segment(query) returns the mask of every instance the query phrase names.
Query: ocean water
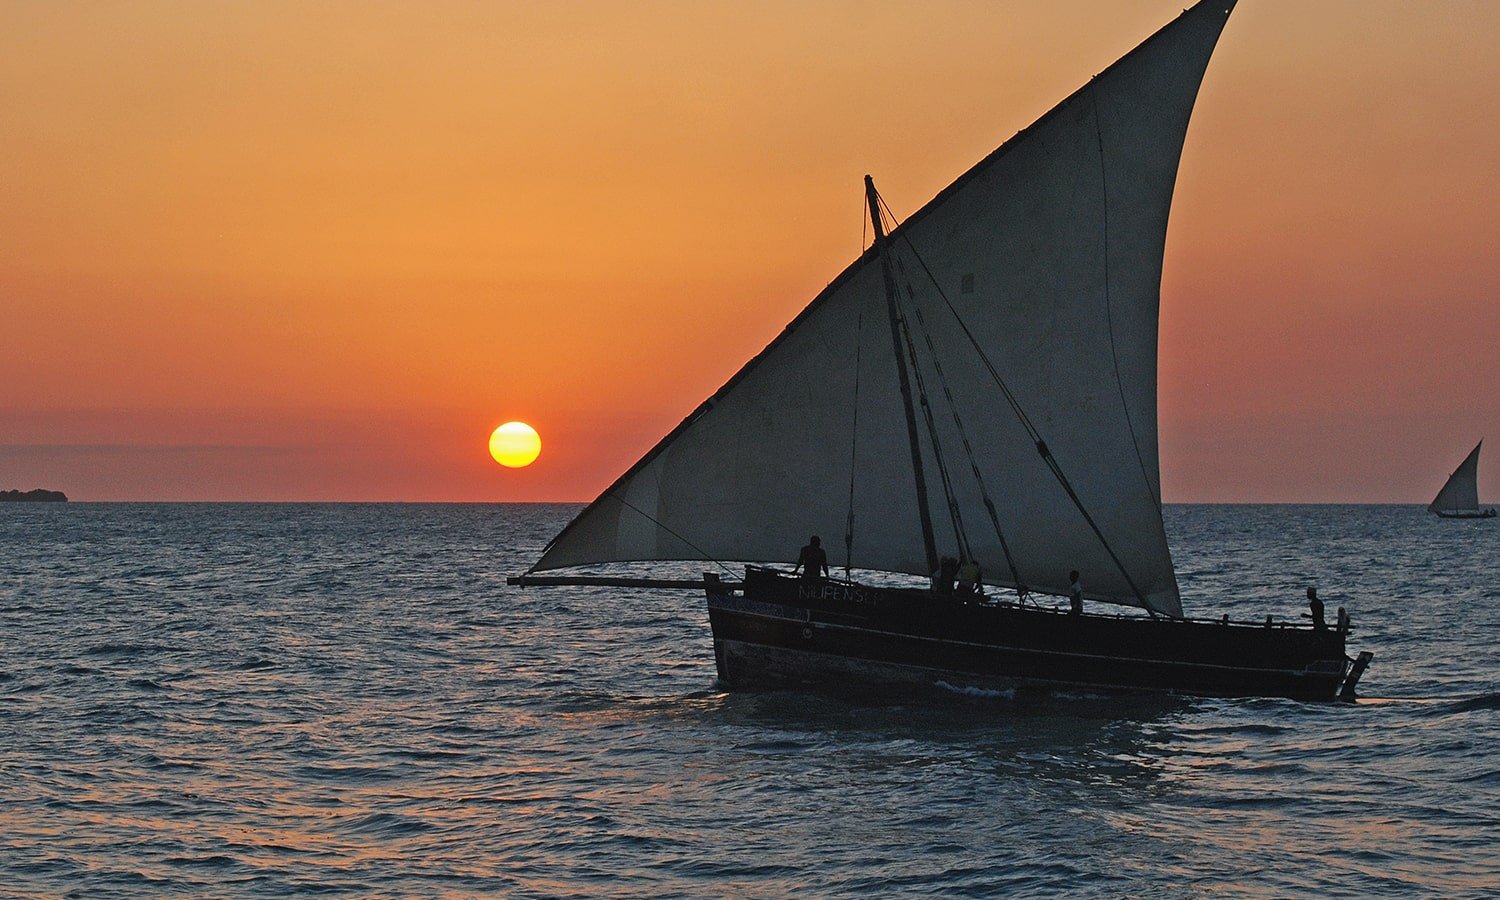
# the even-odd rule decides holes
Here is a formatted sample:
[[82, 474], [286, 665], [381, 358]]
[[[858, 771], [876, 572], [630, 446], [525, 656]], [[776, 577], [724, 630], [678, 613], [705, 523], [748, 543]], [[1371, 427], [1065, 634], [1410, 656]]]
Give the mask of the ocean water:
[[903, 895], [1250, 896], [1493, 896], [1500, 892], [1500, 522], [1441, 522], [1416, 506], [1172, 506], [1167, 520], [1187, 607], [1195, 615], [1297, 616], [1306, 583], [1354, 616], [1352, 647], [1376, 652], [1357, 705], [1143, 696], [973, 694], [939, 688], [913, 694], [725, 693], [716, 687], [703, 597], [689, 592], [508, 588], [503, 576], [521, 571], [577, 507], [538, 505], [290, 505], [8, 504], [0, 507], [0, 893], [7, 896], [344, 895], [751, 897]]

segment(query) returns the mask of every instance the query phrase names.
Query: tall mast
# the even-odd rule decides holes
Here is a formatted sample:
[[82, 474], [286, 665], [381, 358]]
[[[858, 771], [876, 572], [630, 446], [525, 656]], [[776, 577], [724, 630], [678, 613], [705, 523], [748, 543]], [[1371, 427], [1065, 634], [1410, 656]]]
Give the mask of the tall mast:
[[940, 565], [929, 507], [922, 458], [919, 443], [916, 417], [901, 335], [903, 323], [898, 307], [897, 285], [879, 207], [879, 199], [871, 176], [865, 175], [866, 193], [875, 237], [874, 248], [881, 261], [893, 346], [907, 426], [912, 464], [915, 478], [916, 496], [927, 562], [927, 571], [936, 572]]

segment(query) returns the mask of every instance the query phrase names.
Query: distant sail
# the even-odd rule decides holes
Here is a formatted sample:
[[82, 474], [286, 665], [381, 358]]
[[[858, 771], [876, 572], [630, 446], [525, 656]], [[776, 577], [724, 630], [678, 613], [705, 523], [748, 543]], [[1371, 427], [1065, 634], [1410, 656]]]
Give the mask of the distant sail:
[[1480, 513], [1477, 491], [1477, 467], [1479, 455], [1482, 444], [1482, 439], [1452, 474], [1429, 506], [1429, 510], [1440, 515], [1460, 513]]
[[[1065, 595], [1071, 569], [1082, 571], [1087, 597], [1182, 615], [1160, 509], [1156, 392], [1159, 289], [1169, 210], [1183, 141], [1202, 76], [1233, 1], [1216, 0], [1188, 10], [954, 182], [891, 234], [889, 244], [921, 329], [915, 343], [931, 342], [954, 400], [931, 390], [938, 441], [954, 474], [954, 499], [987, 584], [1009, 585], [1013, 581], [963, 449], [967, 437], [1023, 583], [1030, 589]], [[821, 535], [834, 565], [929, 575], [913, 488], [914, 476], [878, 257], [867, 251], [811, 302], [777, 338], [592, 503], [550, 544], [533, 570], [632, 560], [790, 561], [810, 533]], [[1107, 550], [1039, 455], [964, 333], [966, 326], [1030, 419], [1109, 544]], [[931, 502], [941, 552], [957, 555], [957, 534], [943, 502]], [[939, 460], [929, 435], [918, 441], [930, 477]], [[916, 364], [930, 387], [940, 379], [930, 358]], [[852, 548], [843, 540], [853, 505]]]

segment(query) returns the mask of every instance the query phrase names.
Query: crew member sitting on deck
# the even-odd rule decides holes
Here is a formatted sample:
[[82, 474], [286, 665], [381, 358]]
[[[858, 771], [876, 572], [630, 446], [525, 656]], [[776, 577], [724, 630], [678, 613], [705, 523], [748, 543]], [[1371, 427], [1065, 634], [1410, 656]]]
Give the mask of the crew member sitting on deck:
[[1315, 630], [1320, 632], [1327, 630], [1324, 611], [1324, 604], [1317, 596], [1316, 588], [1308, 587], [1306, 592], [1311, 612], [1311, 616]]
[[1069, 587], [1070, 607], [1070, 616], [1081, 616], [1083, 611], [1082, 592], [1080, 574], [1076, 569], [1069, 572], [1070, 583]]
[[822, 577], [828, 577], [829, 571], [826, 552], [821, 547], [821, 539], [815, 535], [810, 537], [809, 544], [801, 549], [798, 560], [793, 570], [794, 574], [800, 569], [802, 577], [807, 580], [812, 580], [818, 578], [821, 571]]

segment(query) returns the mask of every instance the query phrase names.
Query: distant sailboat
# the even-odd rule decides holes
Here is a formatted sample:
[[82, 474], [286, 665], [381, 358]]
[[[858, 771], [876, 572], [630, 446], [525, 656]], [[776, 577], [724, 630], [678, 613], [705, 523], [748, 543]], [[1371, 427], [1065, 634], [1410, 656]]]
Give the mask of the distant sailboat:
[[1443, 518], [1490, 518], [1496, 516], [1496, 509], [1480, 509], [1477, 494], [1477, 463], [1482, 443], [1482, 439], [1448, 479], [1428, 508], [1432, 512]]
[[[784, 681], [1079, 685], [1220, 695], [1349, 698], [1372, 653], [1346, 657], [1347, 615], [1326, 624], [1314, 598], [1312, 623], [1184, 618], [1162, 516], [1157, 439], [1157, 317], [1167, 222], [1181, 149], [1202, 75], [1234, 0], [1204, 0], [1193, 7], [963, 175], [905, 222], [887, 229], [884, 205], [867, 175], [865, 187], [875, 242], [762, 351], [574, 519], [513, 584], [705, 589], [720, 682], [729, 687]], [[747, 565], [743, 581], [535, 574], [603, 563], [660, 560], [785, 560], [807, 534], [841, 535], [844, 578], [825, 577], [827, 557], [813, 537], [802, 578], [765, 566]], [[931, 587], [899, 586], [887, 576], [855, 581], [855, 570], [932, 577]], [[1082, 600], [1139, 607], [1147, 616], [1084, 613]], [[1070, 611], [1037, 602], [1045, 595], [1071, 598]]]

